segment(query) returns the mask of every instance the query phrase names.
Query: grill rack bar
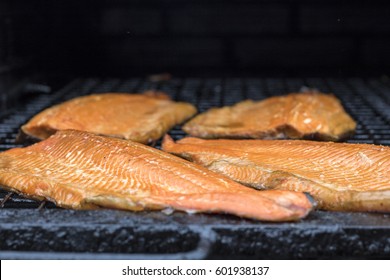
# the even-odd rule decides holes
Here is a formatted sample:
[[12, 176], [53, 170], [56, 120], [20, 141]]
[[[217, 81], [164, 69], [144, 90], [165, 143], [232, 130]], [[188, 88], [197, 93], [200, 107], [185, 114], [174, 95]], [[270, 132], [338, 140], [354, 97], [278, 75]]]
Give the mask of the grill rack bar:
[[8, 199], [12, 196], [13, 192], [8, 192], [4, 197], [0, 203], [0, 208], [3, 208]]
[[[44, 109], [75, 97], [92, 93], [115, 92], [141, 92], [147, 90], [160, 90], [166, 92], [175, 100], [193, 103], [201, 113], [211, 107], [228, 106], [245, 99], [260, 100], [271, 96], [300, 91], [304, 87], [317, 89], [324, 92], [332, 92], [341, 100], [345, 109], [358, 123], [356, 134], [345, 142], [354, 143], [361, 143], [385, 145], [390, 145], [390, 86], [389, 82], [374, 78], [368, 79], [352, 78], [348, 79], [318, 78], [287, 79], [279, 78], [253, 78], [243, 79], [239, 78], [223, 79], [201, 79], [195, 78], [177, 79], [161, 82], [153, 82], [139, 78], [123, 79], [111, 78], [105, 79], [90, 78], [86, 79], [76, 79], [71, 81], [58, 91], [52, 93], [46, 92], [37, 95], [26, 104], [22, 104], [5, 112], [0, 115], [0, 151], [24, 146], [15, 142], [20, 126], [26, 122], [33, 116]], [[30, 208], [43, 209], [56, 207], [53, 203], [47, 201], [37, 202], [7, 191], [0, 190], [0, 208]], [[176, 140], [186, 136], [179, 126], [175, 126], [169, 133]], [[152, 145], [160, 149], [161, 141], [157, 141]]]

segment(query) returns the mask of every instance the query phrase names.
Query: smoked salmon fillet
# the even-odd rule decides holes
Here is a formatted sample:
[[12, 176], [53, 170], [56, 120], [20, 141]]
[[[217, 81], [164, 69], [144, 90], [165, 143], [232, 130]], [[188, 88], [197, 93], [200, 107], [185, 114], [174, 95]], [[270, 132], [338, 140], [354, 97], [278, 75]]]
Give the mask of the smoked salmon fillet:
[[285, 138], [292, 139], [313, 139], [337, 141], [346, 137], [354, 133], [356, 126], [355, 121], [346, 113], [338, 99], [332, 95], [312, 91], [303, 93], [292, 93], [285, 96], [278, 96], [259, 101], [245, 100], [234, 105], [220, 108], [213, 108], [203, 113], [198, 115], [183, 126], [183, 130], [192, 136], [203, 138], [272, 139], [281, 139]]
[[390, 212], [390, 147], [365, 144], [354, 144], [297, 140], [207, 140], [189, 137], [181, 139], [175, 143], [169, 136], [165, 136], [163, 143], [163, 150], [179, 156], [206, 167], [211, 170], [223, 174], [240, 183], [258, 189], [269, 189], [290, 190], [309, 193], [318, 203], [318, 208], [329, 210], [344, 211], [367, 211]]
[[142, 143], [150, 143], [158, 139], [162, 136], [171, 128], [175, 125], [181, 123], [191, 117], [196, 113], [196, 109], [193, 105], [183, 102], [175, 102], [169, 99], [167, 95], [150, 91], [145, 94], [134, 94], [116, 93], [94, 94], [75, 98], [65, 102], [46, 109], [35, 116], [31, 120], [21, 127], [22, 133], [29, 136], [40, 140], [45, 139], [54, 133], [59, 130], [71, 129], [91, 132], [131, 140]]
[[224, 176], [155, 148], [131, 141], [96, 135], [92, 133], [72, 130], [57, 131], [57, 133], [45, 140], [25, 148], [16, 148], [0, 153], [0, 184], [5, 188], [36, 199], [47, 199], [64, 208], [81, 209], [91, 209], [102, 207], [125, 209], [133, 211], [171, 209], [193, 212], [228, 213], [238, 216], [267, 221], [291, 221], [300, 219], [306, 216], [312, 208], [312, 204], [303, 193], [288, 191], [258, 191], [239, 184]]

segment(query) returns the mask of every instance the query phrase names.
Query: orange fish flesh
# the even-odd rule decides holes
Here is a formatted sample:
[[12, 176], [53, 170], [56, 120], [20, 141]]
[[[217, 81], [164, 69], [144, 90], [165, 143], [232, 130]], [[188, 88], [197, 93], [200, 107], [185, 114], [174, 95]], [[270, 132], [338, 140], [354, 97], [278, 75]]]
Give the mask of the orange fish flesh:
[[334, 141], [338, 141], [354, 133], [356, 127], [356, 123], [345, 111], [340, 102], [334, 95], [315, 92], [307, 92], [303, 93], [293, 93], [283, 96], [276, 96], [260, 101], [245, 100], [234, 105], [220, 108], [213, 108], [193, 118], [183, 126], [183, 130], [192, 136], [203, 138], [222, 138], [245, 139], [313, 139]]
[[239, 183], [259, 189], [270, 189], [289, 190], [308, 193], [318, 202], [318, 208], [329, 210], [346, 211], [367, 211], [390, 212], [390, 147], [366, 144], [355, 144], [298, 140], [207, 140], [188, 137], [175, 142], [167, 135], [163, 142], [163, 150], [179, 156], [206, 167], [211, 170], [225, 175]]
[[93, 94], [75, 98], [60, 104], [50, 107], [39, 113], [24, 125], [21, 128], [22, 133], [33, 138], [45, 139], [59, 130], [71, 129], [91, 132], [102, 135], [106, 135], [131, 140], [142, 143], [150, 143], [158, 139], [162, 136], [175, 125], [181, 123], [196, 113], [196, 109], [193, 105], [183, 102], [173, 102], [166, 94], [155, 92], [148, 92], [144, 94], [111, 93], [99, 94]]
[[226, 213], [248, 218], [267, 221], [291, 221], [300, 219], [306, 216], [312, 208], [312, 204], [303, 193], [288, 191], [258, 191], [239, 184], [220, 174], [157, 149], [132, 141], [96, 135], [92, 133], [72, 130], [57, 131], [57, 133], [45, 140], [25, 148], [16, 148], [0, 153], [0, 184], [5, 188], [36, 199], [47, 199], [62, 207], [76, 209], [93, 209], [101, 207], [124, 209], [133, 211], [171, 209], [193, 212]]

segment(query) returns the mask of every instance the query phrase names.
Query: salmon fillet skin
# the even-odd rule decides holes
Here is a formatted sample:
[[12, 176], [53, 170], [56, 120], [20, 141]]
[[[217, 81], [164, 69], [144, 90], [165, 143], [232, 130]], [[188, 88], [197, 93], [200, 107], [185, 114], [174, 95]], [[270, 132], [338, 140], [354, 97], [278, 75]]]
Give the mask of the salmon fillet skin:
[[21, 127], [21, 132], [32, 138], [36, 138], [40, 140], [45, 139], [54, 133], [59, 130], [71, 129], [91, 132], [131, 140], [142, 143], [150, 143], [160, 138], [170, 129], [174, 126], [185, 121], [196, 113], [196, 109], [193, 105], [183, 102], [174, 102], [165, 94], [150, 91], [144, 94], [109, 93], [101, 94], [93, 94], [75, 98], [65, 102], [46, 109], [35, 116], [29, 121]]
[[334, 95], [321, 93], [313, 91], [301, 93], [293, 93], [283, 96], [278, 96], [259, 101], [245, 100], [234, 105], [220, 108], [213, 108], [203, 113], [198, 115], [183, 126], [183, 130], [191, 136], [202, 138], [224, 138], [247, 139], [313, 139], [334, 141], [338, 141], [353, 134], [356, 128], [356, 123], [345, 111], [340, 102]]
[[263, 221], [295, 221], [304, 217], [312, 210], [312, 204], [304, 193], [280, 190], [259, 191], [244, 186], [208, 169], [162, 151], [133, 141], [97, 135], [92, 133], [73, 130], [62, 130], [47, 139], [25, 148], [16, 148], [0, 153], [0, 185], [4, 188], [38, 200], [47, 199], [64, 208], [81, 209], [94, 209], [102, 207], [122, 209], [134, 211], [174, 209], [191, 212], [225, 213]]
[[341, 211], [359, 211], [390, 212], [390, 147], [366, 144], [355, 144], [298, 140], [233, 140], [229, 139], [207, 140], [189, 137], [181, 139], [175, 143], [169, 136], [165, 136], [163, 143], [163, 150], [206, 167], [211, 170], [227, 176], [237, 182], [258, 189], [266, 189], [289, 190], [308, 193], [316, 200], [318, 209]]

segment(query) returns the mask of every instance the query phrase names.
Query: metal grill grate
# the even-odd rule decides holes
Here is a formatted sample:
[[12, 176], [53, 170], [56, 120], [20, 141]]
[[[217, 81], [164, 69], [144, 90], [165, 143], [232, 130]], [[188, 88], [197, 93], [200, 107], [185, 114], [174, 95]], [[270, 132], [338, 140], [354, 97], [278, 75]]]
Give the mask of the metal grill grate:
[[[163, 82], [152, 82], [142, 79], [81, 79], [73, 80], [60, 90], [54, 93], [43, 93], [34, 97], [27, 102], [9, 110], [0, 115], [0, 150], [23, 146], [14, 142], [20, 126], [30, 119], [31, 117], [45, 108], [72, 98], [90, 93], [113, 92], [140, 92], [150, 89], [165, 91], [175, 100], [189, 102], [197, 106], [200, 112], [216, 106], [230, 105], [247, 98], [258, 100], [285, 93], [298, 91], [303, 87], [315, 88], [321, 91], [334, 93], [342, 102], [347, 111], [358, 123], [355, 136], [347, 141], [351, 143], [362, 143], [390, 145], [390, 84], [378, 79], [348, 79], [344, 80], [336, 79], [311, 78], [307, 79], [278, 79], [274, 78], [258, 79], [203, 79], [190, 78], [186, 79], [175, 79]], [[54, 208], [54, 204], [47, 202], [40, 203], [5, 191], [0, 191], [0, 208]], [[176, 139], [182, 138], [185, 134], [178, 125], [169, 132]], [[160, 146], [159, 141], [156, 146]]]

